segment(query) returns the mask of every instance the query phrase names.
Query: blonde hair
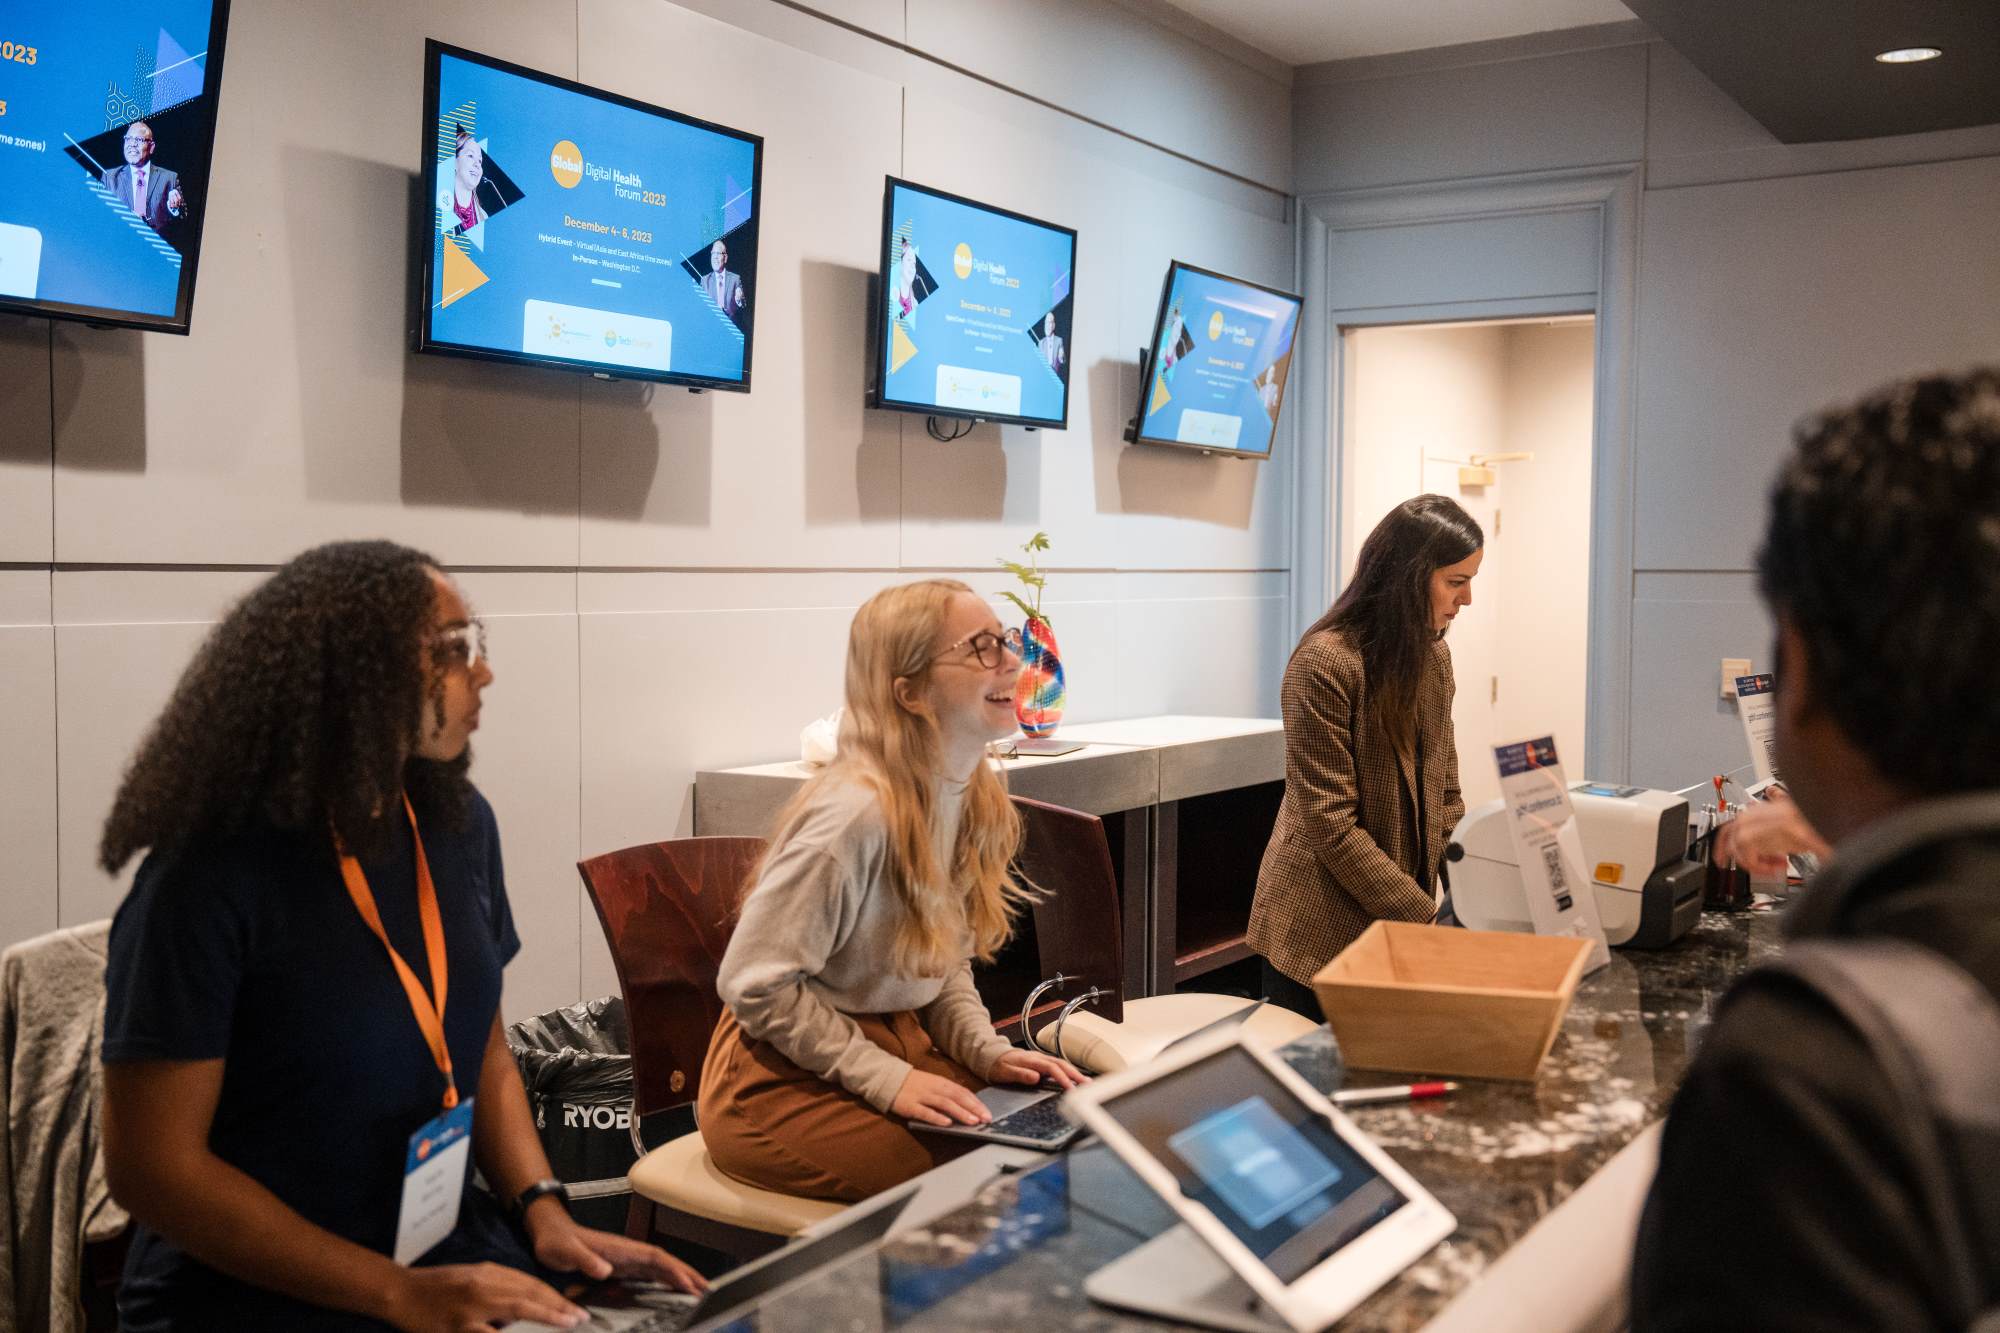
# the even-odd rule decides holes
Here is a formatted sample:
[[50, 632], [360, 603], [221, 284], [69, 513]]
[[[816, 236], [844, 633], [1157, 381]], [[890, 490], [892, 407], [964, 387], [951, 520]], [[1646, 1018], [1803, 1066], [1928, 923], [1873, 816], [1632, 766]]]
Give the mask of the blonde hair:
[[845, 668], [845, 706], [836, 758], [780, 814], [778, 828], [787, 828], [824, 784], [843, 781], [864, 784], [877, 794], [888, 836], [887, 870], [891, 888], [905, 910], [889, 962], [897, 975], [944, 976], [961, 960], [962, 931], [971, 935], [973, 958], [989, 962], [1012, 935], [1014, 920], [1036, 895], [1010, 868], [1021, 841], [1021, 819], [996, 771], [982, 760], [968, 779], [950, 866], [938, 866], [933, 837], [941, 747], [939, 727], [933, 714], [904, 707], [895, 696], [899, 677], [921, 683], [930, 671], [953, 596], [973, 590], [957, 580], [932, 579], [886, 588], [861, 605], [851, 625]]

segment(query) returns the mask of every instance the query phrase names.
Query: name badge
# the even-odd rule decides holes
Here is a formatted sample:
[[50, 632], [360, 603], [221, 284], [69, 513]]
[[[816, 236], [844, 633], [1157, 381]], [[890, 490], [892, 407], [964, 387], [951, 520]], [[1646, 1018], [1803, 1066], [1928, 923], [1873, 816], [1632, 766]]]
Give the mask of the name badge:
[[474, 1098], [467, 1098], [418, 1129], [409, 1139], [393, 1259], [407, 1266], [430, 1250], [454, 1230], [459, 1216], [471, 1145]]

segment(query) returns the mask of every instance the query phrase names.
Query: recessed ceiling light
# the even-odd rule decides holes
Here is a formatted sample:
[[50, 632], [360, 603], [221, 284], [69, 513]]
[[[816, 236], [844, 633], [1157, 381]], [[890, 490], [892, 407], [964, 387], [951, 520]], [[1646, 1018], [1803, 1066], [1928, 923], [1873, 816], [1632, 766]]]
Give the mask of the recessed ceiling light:
[[1941, 49], [1930, 47], [1909, 47], [1883, 51], [1874, 57], [1875, 61], [1888, 64], [1913, 63], [1931, 60], [1939, 57], [1942, 53]]

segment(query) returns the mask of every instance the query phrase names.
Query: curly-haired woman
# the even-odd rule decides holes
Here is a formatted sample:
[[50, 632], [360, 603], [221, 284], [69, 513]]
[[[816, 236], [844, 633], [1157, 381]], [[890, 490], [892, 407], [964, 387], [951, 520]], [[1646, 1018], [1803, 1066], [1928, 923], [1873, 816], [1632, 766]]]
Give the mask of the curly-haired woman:
[[[297, 557], [239, 603], [208, 638], [132, 763], [104, 831], [99, 860], [113, 874], [138, 852], [148, 852], [113, 924], [107, 980], [103, 1143], [113, 1193], [139, 1220], [120, 1297], [122, 1329], [459, 1330], [522, 1317], [569, 1326], [582, 1315], [540, 1278], [549, 1271], [647, 1275], [693, 1290], [701, 1280], [658, 1248], [577, 1226], [556, 1193], [498, 1017], [502, 968], [520, 947], [506, 897], [494, 814], [467, 778], [469, 743], [492, 672], [460, 591], [427, 555], [384, 542], [328, 544]], [[466, 1182], [472, 1162], [516, 1217]], [[457, 1132], [471, 1153], [437, 1150]]]
[[1084, 1077], [1065, 1060], [1013, 1048], [996, 1031], [972, 981], [970, 961], [990, 958], [1005, 942], [1025, 893], [1008, 872], [1020, 838], [1020, 818], [985, 755], [988, 742], [1014, 729], [1012, 689], [1020, 667], [1018, 635], [1003, 633], [989, 606], [962, 582], [930, 580], [885, 589], [859, 608], [850, 631], [839, 754], [784, 812], [722, 962], [717, 985], [726, 1004], [704, 1066], [699, 1109], [703, 1138], [721, 1169], [747, 1182], [799, 1195], [855, 1201], [910, 1179], [955, 1152], [914, 1136], [903, 1122], [978, 1124], [991, 1118], [974, 1094], [989, 1081], [1075, 1085]]

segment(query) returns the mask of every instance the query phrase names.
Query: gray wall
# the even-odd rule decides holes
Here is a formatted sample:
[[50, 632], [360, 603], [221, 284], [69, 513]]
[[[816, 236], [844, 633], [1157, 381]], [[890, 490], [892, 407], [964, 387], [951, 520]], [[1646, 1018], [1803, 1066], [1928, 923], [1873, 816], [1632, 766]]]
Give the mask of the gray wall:
[[[1675, 788], [1748, 760], [1733, 706], [1717, 698], [1719, 658], [1745, 655], [1767, 668], [1770, 630], [1749, 574], [1766, 488], [1798, 416], [1908, 372], [2000, 360], [2000, 127], [1830, 145], [1781, 146], [1676, 53], [1635, 24], [1304, 68], [1297, 73], [1294, 102], [1295, 178], [1298, 192], [1426, 190], [1479, 179], [1526, 180], [1568, 169], [1631, 164], [1642, 179], [1634, 317], [1629, 697], [1612, 710], [1629, 729], [1630, 779]], [[1330, 275], [1385, 308], [1537, 289], [1548, 247], [1512, 247], [1512, 231], [1467, 228], [1455, 265], [1440, 270], [1440, 247], [1385, 236], [1361, 276]]]
[[[1283, 656], [1290, 539], [1283, 464], [1247, 465], [1125, 446], [1120, 439], [1165, 264], [1176, 257], [1283, 286], [1293, 281], [1289, 72], [1162, 12], [1099, 0], [991, 6], [964, 0], [690, 0], [237, 0], [192, 335], [186, 339], [0, 317], [0, 944], [110, 913], [123, 887], [93, 868], [95, 841], [122, 765], [210, 623], [266, 569], [322, 539], [382, 535], [424, 547], [455, 568], [490, 625], [495, 667], [474, 773], [498, 810], [524, 952], [507, 979], [510, 1018], [615, 986], [572, 865], [579, 856], [689, 832], [694, 771], [795, 756], [799, 727], [838, 704], [838, 664], [851, 609], [883, 584], [946, 569], [997, 592], [992, 562], [1041, 528], [1054, 538], [1051, 596], [1078, 721], [1163, 712], [1271, 714]], [[407, 353], [405, 251], [426, 35], [765, 135], [756, 392], [708, 395]], [[983, 427], [950, 446], [926, 439], [921, 419], [863, 409], [867, 279], [875, 264], [883, 173], [895, 173], [1079, 228], [1071, 426], [1065, 433]]]

